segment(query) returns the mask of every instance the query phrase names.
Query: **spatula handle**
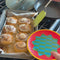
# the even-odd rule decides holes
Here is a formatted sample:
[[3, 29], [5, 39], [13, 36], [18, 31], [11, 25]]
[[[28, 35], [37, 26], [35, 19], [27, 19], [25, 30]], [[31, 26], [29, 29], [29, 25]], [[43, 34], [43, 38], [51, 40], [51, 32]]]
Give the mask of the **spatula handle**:
[[53, 1], [51, 0], [49, 0], [47, 4], [46, 3], [45, 8]]
[[38, 26], [39, 23], [43, 20], [46, 15], [46, 13], [43, 9], [37, 16], [34, 20], [33, 23], [34, 23], [34, 27]]

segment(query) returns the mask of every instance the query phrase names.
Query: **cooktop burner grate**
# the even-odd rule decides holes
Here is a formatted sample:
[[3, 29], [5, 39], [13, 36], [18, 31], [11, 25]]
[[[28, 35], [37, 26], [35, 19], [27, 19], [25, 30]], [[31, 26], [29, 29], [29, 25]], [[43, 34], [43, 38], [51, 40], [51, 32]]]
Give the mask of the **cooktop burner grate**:
[[54, 19], [49, 18], [45, 17], [38, 26], [39, 31], [41, 29], [49, 29], [52, 25], [52, 23], [53, 25], [56, 20]]
[[0, 15], [2, 12], [6, 7], [5, 0], [0, 0]]

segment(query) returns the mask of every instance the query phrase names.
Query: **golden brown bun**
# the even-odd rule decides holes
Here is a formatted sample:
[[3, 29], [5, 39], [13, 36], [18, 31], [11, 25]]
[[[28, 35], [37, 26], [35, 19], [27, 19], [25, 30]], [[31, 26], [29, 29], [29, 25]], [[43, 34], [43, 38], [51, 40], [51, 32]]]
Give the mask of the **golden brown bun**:
[[27, 18], [20, 18], [19, 21], [19, 23], [25, 23], [30, 24], [31, 23], [31, 19]]
[[8, 34], [2, 34], [1, 37], [0, 41], [2, 45], [8, 45], [12, 43], [13, 42], [13, 38], [12, 35]]
[[7, 17], [6, 19], [6, 23], [9, 24], [16, 24], [17, 23], [17, 19], [13, 17]]
[[31, 32], [32, 30], [31, 26], [27, 24], [20, 24], [19, 26], [19, 30], [23, 32]]
[[12, 25], [5, 25], [3, 29], [3, 32], [6, 33], [16, 33], [16, 28]]
[[17, 42], [14, 46], [15, 51], [18, 52], [26, 52], [27, 51], [26, 44], [27, 43], [20, 41], [22, 42]]
[[26, 33], [18, 33], [16, 36], [16, 40], [19, 41], [26, 41], [28, 37], [28, 34]]

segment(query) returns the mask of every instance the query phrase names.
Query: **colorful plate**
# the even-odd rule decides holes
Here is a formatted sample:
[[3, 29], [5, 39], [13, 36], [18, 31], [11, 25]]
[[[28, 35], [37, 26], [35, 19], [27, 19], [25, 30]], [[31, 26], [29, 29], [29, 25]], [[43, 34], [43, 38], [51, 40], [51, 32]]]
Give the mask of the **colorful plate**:
[[51, 55], [51, 51], [54, 51], [60, 53], [60, 35], [59, 34], [55, 32], [50, 30], [45, 29], [43, 30], [39, 30], [31, 34], [29, 38], [28, 39], [27, 43], [27, 47], [32, 56], [33, 56], [38, 59], [50, 59], [48, 60], [52, 59], [56, 59]]

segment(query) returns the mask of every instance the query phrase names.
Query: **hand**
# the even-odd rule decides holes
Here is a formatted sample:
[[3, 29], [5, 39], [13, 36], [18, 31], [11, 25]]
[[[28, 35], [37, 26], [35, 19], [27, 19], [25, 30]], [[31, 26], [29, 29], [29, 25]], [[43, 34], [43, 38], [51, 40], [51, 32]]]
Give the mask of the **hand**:
[[56, 60], [60, 60], [60, 54], [56, 52], [51, 52], [52, 56], [56, 58]]
[[53, 1], [60, 2], [60, 0], [55, 0]]

